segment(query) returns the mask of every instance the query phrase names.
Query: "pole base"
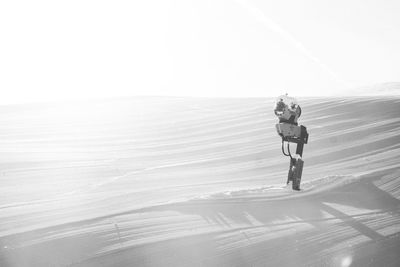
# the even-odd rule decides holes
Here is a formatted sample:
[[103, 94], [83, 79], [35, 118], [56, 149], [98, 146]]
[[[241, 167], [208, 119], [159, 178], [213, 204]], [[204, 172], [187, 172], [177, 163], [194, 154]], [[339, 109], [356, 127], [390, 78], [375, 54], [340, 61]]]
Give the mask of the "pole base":
[[302, 174], [304, 162], [301, 158], [297, 158], [299, 159], [295, 159], [295, 163], [292, 169], [292, 189], [297, 191], [300, 190], [300, 186]]

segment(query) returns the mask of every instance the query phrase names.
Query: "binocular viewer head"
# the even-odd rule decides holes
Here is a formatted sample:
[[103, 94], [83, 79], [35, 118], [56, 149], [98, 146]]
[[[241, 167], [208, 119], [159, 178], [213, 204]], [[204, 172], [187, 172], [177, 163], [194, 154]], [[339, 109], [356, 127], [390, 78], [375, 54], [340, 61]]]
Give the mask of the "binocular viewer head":
[[281, 136], [284, 141], [296, 143], [301, 143], [306, 144], [308, 140], [308, 134], [305, 126], [298, 126], [297, 120], [301, 115], [301, 109], [297, 102], [296, 98], [290, 97], [286, 94], [287, 95], [282, 95], [277, 98], [275, 103], [274, 110], [275, 115], [279, 118], [279, 122], [276, 126], [277, 133]]
[[279, 122], [283, 122], [297, 125], [297, 121], [298, 119], [301, 115], [301, 109], [299, 105], [297, 103], [296, 99], [293, 98], [286, 95], [281, 95], [283, 96], [278, 97], [275, 103], [274, 112], [277, 117], [278, 117], [279, 121]]

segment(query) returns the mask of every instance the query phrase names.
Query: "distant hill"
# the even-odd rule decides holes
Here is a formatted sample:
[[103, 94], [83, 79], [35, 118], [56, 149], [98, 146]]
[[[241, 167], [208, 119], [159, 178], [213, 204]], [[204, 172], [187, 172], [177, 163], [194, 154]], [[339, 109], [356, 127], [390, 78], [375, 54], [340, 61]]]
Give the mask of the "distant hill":
[[388, 96], [393, 95], [400, 96], [400, 82], [386, 82], [388, 83], [373, 84], [375, 85], [359, 87], [352, 90], [349, 90], [348, 95], [367, 96]]

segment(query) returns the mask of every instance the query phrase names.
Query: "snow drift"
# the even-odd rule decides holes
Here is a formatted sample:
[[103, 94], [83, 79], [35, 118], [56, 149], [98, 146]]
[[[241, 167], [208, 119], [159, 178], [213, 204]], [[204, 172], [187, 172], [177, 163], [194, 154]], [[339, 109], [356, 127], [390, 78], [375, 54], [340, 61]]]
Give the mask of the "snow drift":
[[285, 187], [288, 159], [281, 155], [280, 139], [274, 128], [276, 119], [272, 111], [273, 99], [211, 99], [150, 97], [87, 102], [4, 106], [0, 110], [0, 266], [277, 266], [397, 266], [400, 259], [397, 249], [400, 244], [400, 117], [400, 98], [312, 98], [298, 99], [303, 111], [300, 123], [306, 125], [310, 133], [309, 143], [304, 150], [303, 191], [295, 192]]

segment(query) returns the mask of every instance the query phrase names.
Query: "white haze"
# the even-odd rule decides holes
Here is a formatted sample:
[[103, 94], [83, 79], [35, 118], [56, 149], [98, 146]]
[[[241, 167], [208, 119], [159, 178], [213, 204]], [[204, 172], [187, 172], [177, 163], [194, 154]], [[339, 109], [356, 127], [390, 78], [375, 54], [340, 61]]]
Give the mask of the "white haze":
[[385, 82], [399, 81], [400, 57], [400, 22], [398, 14], [400, 9], [398, 1], [284, 1], [149, 1], [40, 1], [1, 1], [0, 7], [0, 76], [1, 104], [51, 100], [119, 96], [152, 95], [226, 97], [274, 96], [287, 92], [293, 96], [332, 95], [339, 94], [350, 88]]

